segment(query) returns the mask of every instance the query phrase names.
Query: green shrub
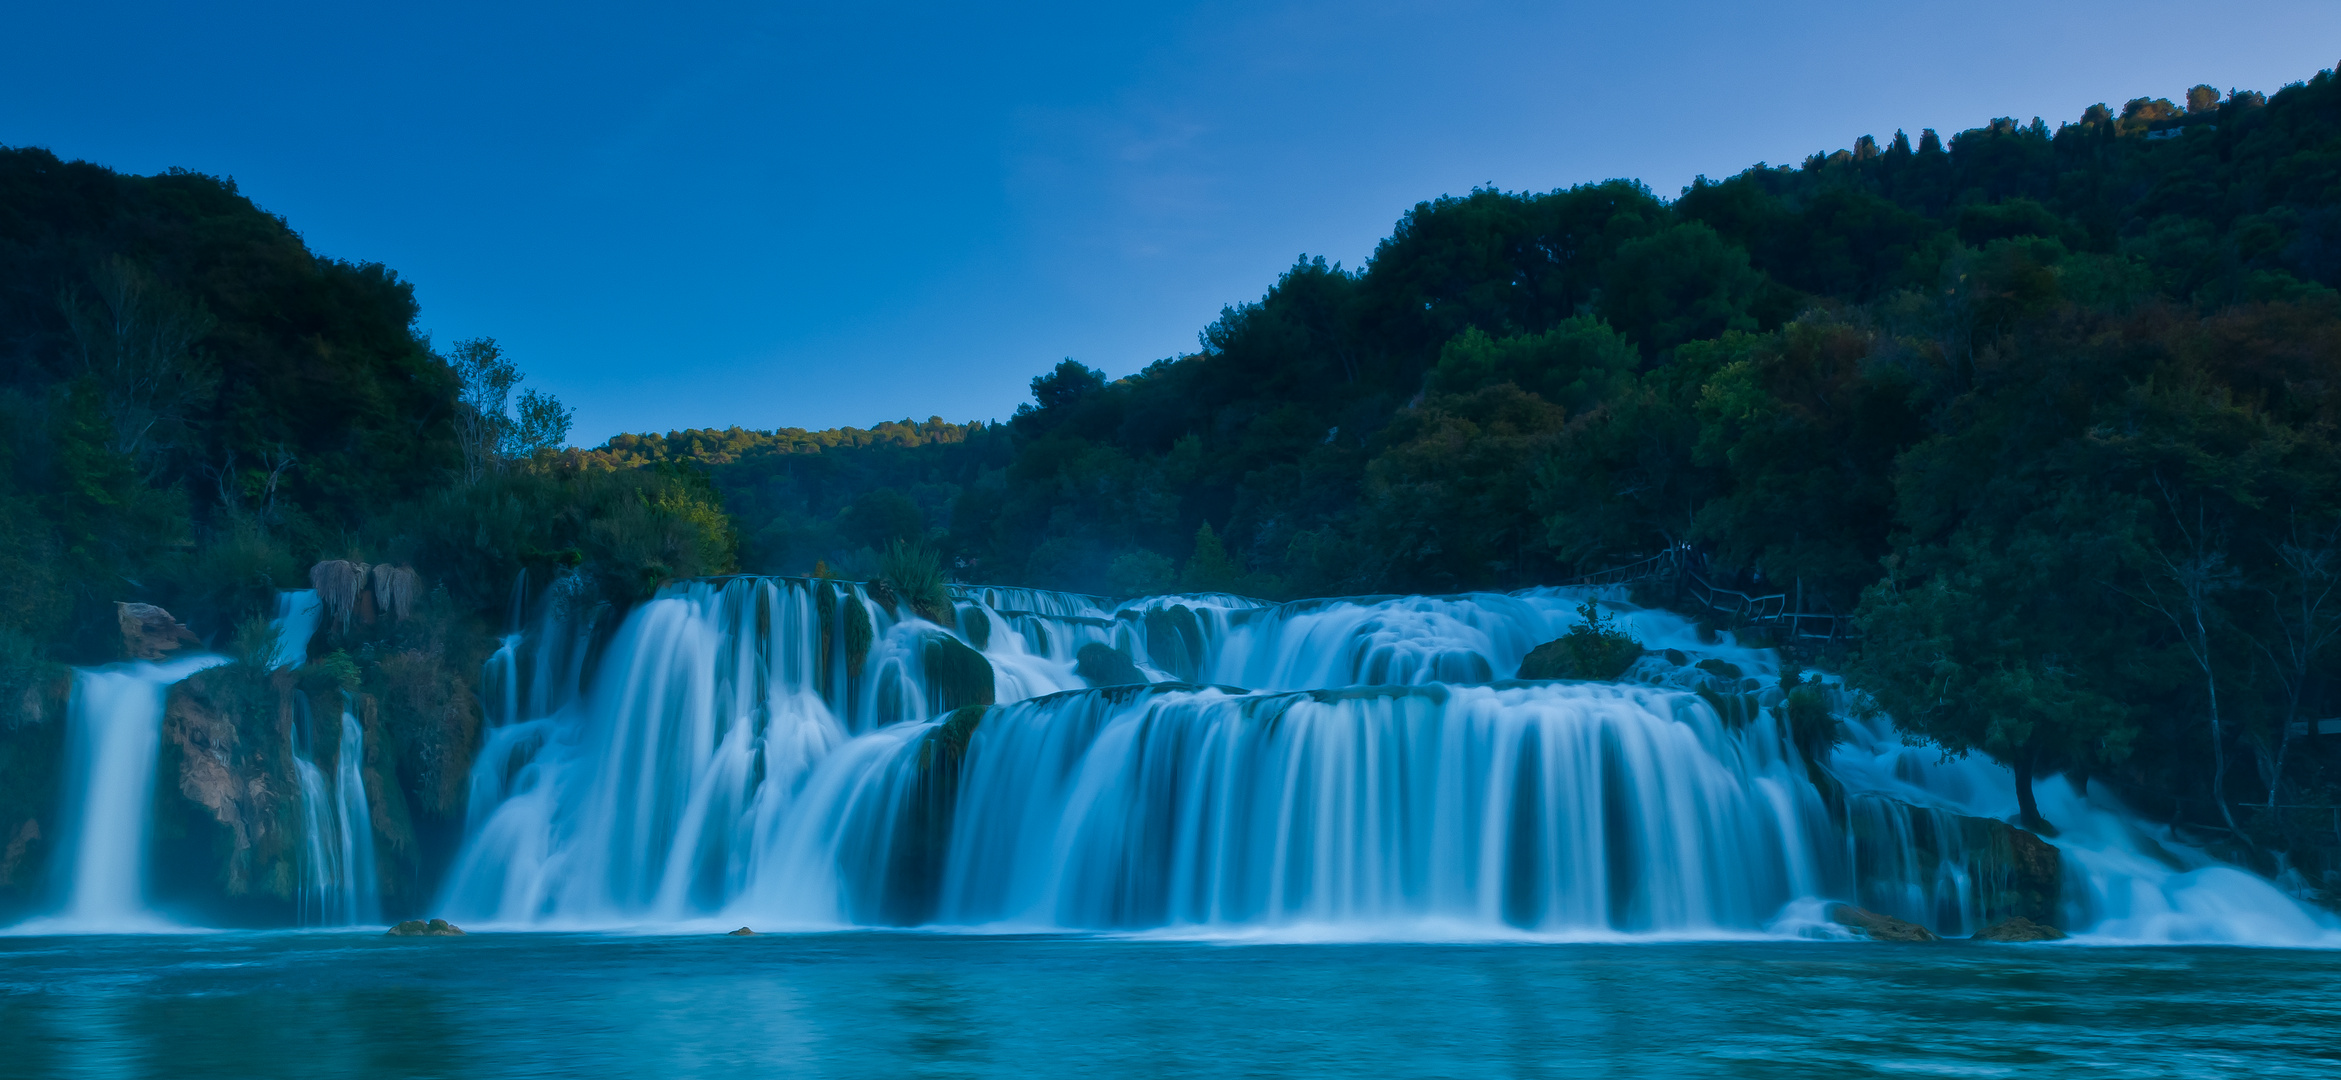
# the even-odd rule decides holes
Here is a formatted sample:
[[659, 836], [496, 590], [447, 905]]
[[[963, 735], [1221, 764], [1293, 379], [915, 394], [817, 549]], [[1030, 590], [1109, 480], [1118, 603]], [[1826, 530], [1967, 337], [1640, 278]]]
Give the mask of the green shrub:
[[1601, 612], [1595, 602], [1589, 600], [1576, 609], [1583, 621], [1561, 638], [1536, 647], [1523, 661], [1518, 677], [1524, 679], [1561, 679], [1611, 682], [1624, 674], [1643, 655], [1642, 645], [1630, 633], [1617, 627], [1613, 616]]
[[884, 587], [896, 603], [908, 606], [913, 613], [939, 625], [951, 626], [952, 603], [939, 556], [932, 547], [918, 541], [894, 541], [882, 556], [879, 579], [872, 585]]
[[1783, 721], [1795, 746], [1808, 763], [1819, 763], [1844, 740], [1842, 723], [1833, 712], [1829, 692], [1821, 684], [1802, 680], [1799, 672], [1791, 668], [1782, 675], [1780, 683], [1785, 697], [1775, 709], [1775, 715]]

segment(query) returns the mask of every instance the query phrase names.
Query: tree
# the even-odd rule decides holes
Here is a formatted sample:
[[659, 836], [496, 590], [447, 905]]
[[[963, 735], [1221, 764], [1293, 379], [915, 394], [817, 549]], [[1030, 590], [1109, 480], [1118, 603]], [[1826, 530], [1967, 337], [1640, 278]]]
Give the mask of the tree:
[[575, 410], [564, 407], [555, 396], [532, 388], [523, 392], [515, 409], [516, 415], [505, 436], [503, 454], [508, 458], [525, 461], [534, 457], [540, 452], [559, 449], [566, 445]]
[[461, 384], [456, 406], [455, 425], [463, 456], [463, 478], [465, 483], [475, 483], [496, 466], [513, 426], [507, 411], [508, 394], [523, 377], [493, 338], [483, 337], [457, 342], [448, 361]]
[[1888, 712], [1906, 738], [1931, 742], [1953, 757], [1980, 751], [2009, 766], [2015, 779], [2020, 821], [2029, 829], [2051, 831], [2039, 812], [2032, 785], [2040, 771], [2119, 762], [2137, 735], [2124, 710], [2083, 667], [2073, 635], [2086, 629], [2086, 604], [2067, 601], [2097, 575], [2089, 570], [2106, 537], [2076, 526], [2086, 513], [2103, 519], [2102, 509], [2068, 504], [2062, 519], [2034, 522], [2003, 538], [1978, 530], [1964, 532], [1943, 545], [1907, 549], [1889, 558], [1887, 578], [1866, 590], [1857, 616], [1866, 638], [1850, 679]]
[[2274, 810], [2295, 724], [2302, 721], [2302, 703], [2320, 659], [2341, 635], [2341, 565], [2341, 520], [2326, 529], [2304, 531], [2294, 514], [2289, 537], [2273, 545], [2278, 572], [2260, 589], [2268, 599], [2277, 633], [2273, 642], [2261, 637], [2254, 643], [2275, 668], [2284, 693], [2284, 709], [2275, 733], [2273, 749], [2262, 752], [2262, 774], [2268, 790], [2268, 809]]
[[1194, 550], [1180, 577], [1180, 589], [1192, 593], [1238, 591], [1243, 585], [1242, 570], [1230, 555], [1209, 523], [1200, 524], [1195, 536]]
[[156, 451], [170, 448], [189, 418], [189, 408], [212, 396], [218, 377], [191, 351], [218, 323], [203, 305], [156, 281], [143, 267], [118, 254], [98, 262], [90, 271], [91, 295], [69, 288], [59, 299], [84, 373], [99, 386], [111, 435], [110, 448], [144, 466]]
[[1705, 223], [1693, 222], [1675, 226], [1652, 236], [1620, 245], [1615, 256], [1603, 267], [1600, 312], [1609, 323], [1637, 342], [1646, 354], [1655, 354], [1689, 340], [1714, 337], [1727, 331], [1757, 329], [1753, 311], [1765, 283], [1763, 276], [1749, 266], [1747, 252], [1725, 241]]
[[2240, 586], [2240, 575], [2228, 562], [2223, 537], [2215, 533], [2199, 498], [2191, 516], [2171, 488], [2156, 479], [2178, 536], [2178, 544], [2149, 543], [2150, 560], [2141, 579], [2143, 595], [2132, 594], [2141, 605], [2162, 616], [2177, 633], [2186, 656], [2194, 664], [2203, 682], [2212, 746], [2211, 794], [2230, 830], [2240, 834], [2225, 795], [2225, 730], [2222, 716], [2214, 635], [2222, 619], [2215, 597]]

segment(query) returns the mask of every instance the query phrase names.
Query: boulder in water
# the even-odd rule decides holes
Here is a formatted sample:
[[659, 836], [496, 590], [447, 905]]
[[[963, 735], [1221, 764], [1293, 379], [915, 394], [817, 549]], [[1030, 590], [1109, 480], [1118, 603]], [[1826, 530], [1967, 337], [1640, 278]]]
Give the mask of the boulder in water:
[[743, 926], [733, 931], [729, 932], [726, 936], [757, 936], [757, 933], [747, 926]]
[[161, 660], [183, 649], [200, 645], [200, 640], [166, 610], [154, 605], [142, 603], [117, 602], [117, 615], [126, 657], [139, 660]]
[[1142, 685], [1151, 682], [1128, 655], [1102, 643], [1092, 642], [1081, 647], [1077, 654], [1076, 673], [1092, 687], [1123, 685]]
[[2021, 916], [2014, 916], [1983, 929], [1974, 935], [1971, 940], [2006, 943], [2021, 943], [2062, 940], [2068, 936], [2064, 931]]
[[1939, 940], [1938, 936], [1923, 926], [1842, 903], [1830, 904], [1826, 914], [1831, 921], [1871, 940], [1893, 942], [1927, 942]]
[[427, 921], [421, 920], [409, 920], [396, 924], [387, 931], [386, 936], [401, 937], [435, 937], [464, 936], [466, 932], [442, 919], [435, 918]]
[[1735, 682], [1743, 678], [1743, 670], [1737, 665], [1719, 658], [1709, 658], [1700, 660], [1695, 666], [1700, 670], [1705, 671], [1727, 682]]
[[1523, 680], [1566, 680], [1613, 681], [1623, 676], [1645, 654], [1641, 644], [1627, 632], [1617, 627], [1614, 617], [1603, 612], [1590, 600], [1577, 609], [1583, 622], [1561, 637], [1537, 646], [1523, 659], [1516, 677]]

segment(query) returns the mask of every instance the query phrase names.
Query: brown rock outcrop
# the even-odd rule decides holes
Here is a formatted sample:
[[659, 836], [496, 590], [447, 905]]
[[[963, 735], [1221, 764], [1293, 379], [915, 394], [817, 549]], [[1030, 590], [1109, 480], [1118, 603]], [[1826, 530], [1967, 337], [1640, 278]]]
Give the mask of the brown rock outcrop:
[[1927, 942], [1939, 940], [1938, 936], [1923, 926], [1842, 903], [1828, 906], [1827, 915], [1830, 920], [1872, 940], [1894, 942]]
[[292, 885], [287, 839], [277, 825], [283, 800], [294, 797], [290, 779], [279, 777], [293, 691], [289, 672], [273, 677], [259, 676], [238, 664], [204, 671], [172, 687], [166, 702], [163, 729], [167, 764], [175, 758], [177, 791], [223, 829], [228, 846], [221, 885], [230, 897], [262, 892], [289, 896]]
[[182, 650], [200, 645], [200, 640], [166, 610], [151, 604], [123, 602], [117, 602], [117, 615], [127, 658], [142, 660], [161, 660]]
[[353, 615], [357, 610], [362, 588], [366, 582], [369, 568], [364, 564], [345, 560], [327, 560], [313, 565], [309, 574], [312, 587], [317, 592], [325, 611], [338, 627], [347, 628]]
[[377, 614], [401, 622], [410, 615], [419, 589], [419, 578], [413, 568], [383, 564], [372, 567], [368, 573], [369, 587]]

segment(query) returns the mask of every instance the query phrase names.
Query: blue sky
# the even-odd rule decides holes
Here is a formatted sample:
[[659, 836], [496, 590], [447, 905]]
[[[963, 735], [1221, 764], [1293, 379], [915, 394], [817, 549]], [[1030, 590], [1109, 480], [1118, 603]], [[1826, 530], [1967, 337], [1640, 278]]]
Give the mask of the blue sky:
[[1691, 179], [1849, 145], [1858, 134], [1972, 127], [1998, 115], [2073, 120], [2088, 103], [2179, 94], [2195, 82], [2270, 91], [2341, 59], [2341, 6], [2326, 0], [2272, 0], [2234, 11], [2196, 2], [1739, 3], [1254, 3], [965, 5], [132, 3], [83, 0], [0, 11], [0, 139], [143, 173], [173, 166], [226, 175], [332, 257], [384, 262], [415, 282], [434, 341], [495, 335], [538, 385], [577, 407], [576, 441], [689, 426], [830, 426], [904, 417], [1001, 418], [1025, 398], [1027, 380], [1066, 355], [1119, 375], [1186, 350], [1223, 304], [1253, 299], [1300, 253], [1359, 265], [1408, 205], [1482, 184], [1533, 191], [1628, 175], [1669, 196]]

